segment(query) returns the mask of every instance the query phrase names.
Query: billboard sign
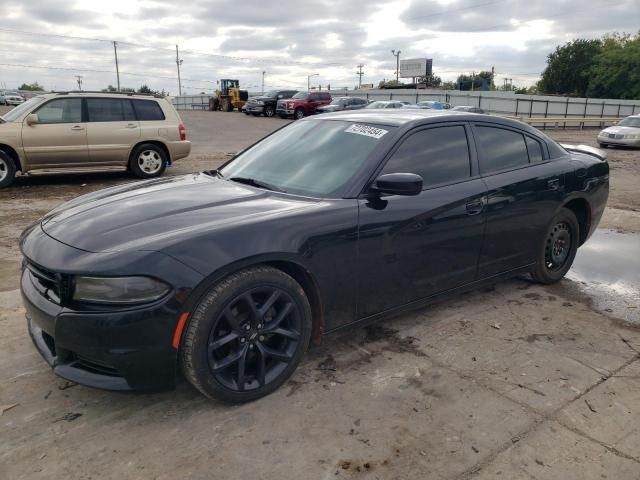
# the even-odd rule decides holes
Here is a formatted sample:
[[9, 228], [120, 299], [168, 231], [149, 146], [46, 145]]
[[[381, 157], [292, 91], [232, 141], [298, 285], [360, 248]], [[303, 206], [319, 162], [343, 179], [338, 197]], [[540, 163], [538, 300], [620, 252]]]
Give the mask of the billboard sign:
[[402, 78], [406, 78], [430, 76], [432, 73], [432, 59], [426, 59], [412, 59], [400, 60], [400, 72], [399, 76]]

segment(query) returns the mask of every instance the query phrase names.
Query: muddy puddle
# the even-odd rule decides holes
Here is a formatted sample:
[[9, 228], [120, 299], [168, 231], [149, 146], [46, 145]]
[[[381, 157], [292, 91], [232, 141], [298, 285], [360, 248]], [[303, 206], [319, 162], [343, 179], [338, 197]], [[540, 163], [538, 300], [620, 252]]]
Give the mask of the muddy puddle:
[[609, 230], [600, 229], [579, 249], [574, 264], [567, 275], [568, 279], [572, 280], [575, 287], [592, 299], [594, 307], [610, 316], [615, 317], [633, 324], [640, 325], [640, 234], [620, 233]]

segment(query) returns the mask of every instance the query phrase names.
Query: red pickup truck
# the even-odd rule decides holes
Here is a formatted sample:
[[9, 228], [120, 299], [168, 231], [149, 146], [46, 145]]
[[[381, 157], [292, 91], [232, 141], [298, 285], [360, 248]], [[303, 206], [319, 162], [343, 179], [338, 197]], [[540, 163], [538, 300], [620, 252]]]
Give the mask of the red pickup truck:
[[316, 108], [321, 106], [328, 105], [332, 100], [330, 92], [300, 92], [289, 99], [277, 101], [276, 113], [282, 118], [293, 116], [296, 120], [312, 114], [316, 113]]

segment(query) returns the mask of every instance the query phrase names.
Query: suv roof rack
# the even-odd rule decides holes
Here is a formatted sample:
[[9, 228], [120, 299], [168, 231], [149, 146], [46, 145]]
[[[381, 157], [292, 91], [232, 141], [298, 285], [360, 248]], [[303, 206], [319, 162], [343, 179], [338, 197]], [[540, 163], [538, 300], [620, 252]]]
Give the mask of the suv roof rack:
[[166, 98], [159, 94], [140, 93], [134, 92], [114, 92], [78, 90], [73, 90], [69, 91], [56, 91], [50, 92], [59, 95], [76, 94], [80, 93], [85, 94], [105, 94], [114, 95], [137, 96], [145, 96], [157, 98]]

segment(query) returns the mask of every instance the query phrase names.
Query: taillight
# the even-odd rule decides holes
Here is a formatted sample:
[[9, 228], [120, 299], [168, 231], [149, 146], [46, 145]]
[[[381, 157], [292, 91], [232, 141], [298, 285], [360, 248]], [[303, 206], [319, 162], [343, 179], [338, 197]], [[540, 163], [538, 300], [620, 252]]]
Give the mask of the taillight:
[[181, 141], [185, 141], [187, 139], [186, 134], [186, 130], [184, 125], [182, 124], [180, 124], [178, 128], [179, 132], [179, 136]]

